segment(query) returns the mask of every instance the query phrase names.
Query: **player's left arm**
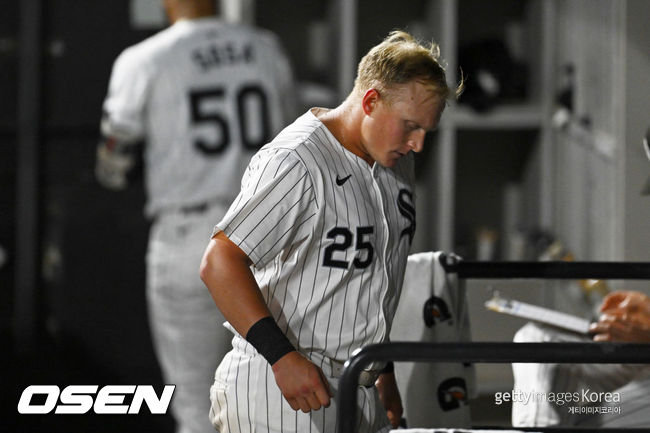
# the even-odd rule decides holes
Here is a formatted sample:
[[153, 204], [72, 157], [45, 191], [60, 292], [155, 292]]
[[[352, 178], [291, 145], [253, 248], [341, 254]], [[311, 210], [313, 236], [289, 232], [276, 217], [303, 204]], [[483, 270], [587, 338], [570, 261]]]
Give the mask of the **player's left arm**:
[[386, 410], [388, 418], [393, 428], [398, 428], [403, 412], [403, 408], [400, 394], [397, 385], [394, 370], [386, 373], [381, 374], [375, 384], [377, 388], [381, 402]]

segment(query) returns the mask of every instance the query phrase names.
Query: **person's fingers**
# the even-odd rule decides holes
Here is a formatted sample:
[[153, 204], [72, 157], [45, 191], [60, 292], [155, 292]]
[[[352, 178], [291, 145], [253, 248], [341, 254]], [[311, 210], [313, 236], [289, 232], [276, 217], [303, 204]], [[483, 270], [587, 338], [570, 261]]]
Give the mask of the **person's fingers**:
[[399, 427], [399, 420], [396, 415], [392, 410], [387, 410], [387, 415], [390, 422], [393, 428], [395, 428]]
[[289, 404], [292, 409], [297, 411], [301, 409], [298, 399], [294, 398], [286, 398], [286, 400]]
[[302, 411], [307, 412], [311, 410], [319, 410], [322, 406], [329, 406], [330, 400], [327, 389], [327, 383], [324, 379], [321, 370], [311, 363], [308, 373], [309, 381], [304, 384], [300, 389], [299, 403]]
[[611, 319], [606, 321], [600, 321], [591, 325], [590, 330], [594, 335], [593, 338], [594, 341], [612, 341], [613, 336], [612, 335], [612, 323]]
[[604, 320], [600, 321], [589, 329], [596, 334], [594, 336], [594, 341], [625, 341], [629, 340], [629, 336], [631, 329], [627, 322], [614, 317], [609, 317]]
[[606, 323], [611, 321], [615, 319], [616, 315], [617, 315], [616, 310], [609, 310], [609, 311], [600, 315], [598, 319], [598, 323]]
[[627, 294], [623, 302], [627, 304], [632, 305], [638, 306], [648, 302], [649, 299], [648, 296], [642, 293], [638, 292], [627, 292]]
[[642, 293], [633, 291], [617, 291], [606, 296], [601, 304], [600, 311], [604, 312], [611, 309], [623, 309], [631, 312], [646, 311], [650, 312], [650, 298], [646, 295]]
[[596, 334], [593, 338], [594, 341], [599, 342], [604, 342], [613, 341], [611, 335], [607, 333], [599, 333], [601, 334]]
[[299, 410], [306, 413], [310, 412], [312, 410], [319, 410], [322, 406], [318, 400], [313, 393], [305, 393], [304, 395], [293, 397], [295, 398], [286, 399], [292, 409], [297, 411]]
[[628, 293], [624, 291], [618, 291], [609, 294], [605, 297], [601, 305], [600, 310], [601, 312], [605, 311], [609, 309], [616, 308], [620, 303], [624, 301]]
[[630, 309], [621, 307], [622, 304], [618, 304], [616, 305], [601, 311], [601, 315], [598, 317], [607, 317], [605, 316], [620, 317], [630, 313]]
[[309, 413], [312, 409], [312, 404], [309, 400], [309, 398], [303, 397], [298, 397], [296, 399], [300, 410], [305, 413]]
[[334, 395], [327, 379], [322, 370], [319, 369], [320, 378], [329, 397], [333, 397]]
[[305, 397], [308, 399], [311, 407], [315, 409], [319, 409], [323, 406], [329, 406], [330, 402], [329, 387], [328, 383], [321, 369], [313, 365], [309, 372], [310, 381], [309, 386], [310, 384], [309, 395]]
[[323, 406], [319, 400], [319, 399], [315, 393], [316, 392], [309, 392], [311, 393], [305, 395], [305, 400], [309, 407], [309, 410], [317, 410], [321, 408]]
[[328, 407], [330, 404], [330, 394], [327, 388], [325, 387], [328, 385], [321, 385], [314, 390], [314, 396], [315, 398], [321, 406]]

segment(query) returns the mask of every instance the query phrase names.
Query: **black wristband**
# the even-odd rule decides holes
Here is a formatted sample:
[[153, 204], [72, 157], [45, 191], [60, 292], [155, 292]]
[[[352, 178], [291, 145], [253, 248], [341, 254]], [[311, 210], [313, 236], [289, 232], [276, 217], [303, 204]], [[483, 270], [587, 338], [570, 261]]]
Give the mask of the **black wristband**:
[[392, 373], [394, 373], [394, 365], [393, 361], [389, 361], [381, 372], [381, 374]]
[[253, 345], [258, 352], [272, 365], [283, 356], [296, 349], [281, 330], [273, 318], [269, 316], [261, 319], [251, 326], [246, 335], [246, 340]]

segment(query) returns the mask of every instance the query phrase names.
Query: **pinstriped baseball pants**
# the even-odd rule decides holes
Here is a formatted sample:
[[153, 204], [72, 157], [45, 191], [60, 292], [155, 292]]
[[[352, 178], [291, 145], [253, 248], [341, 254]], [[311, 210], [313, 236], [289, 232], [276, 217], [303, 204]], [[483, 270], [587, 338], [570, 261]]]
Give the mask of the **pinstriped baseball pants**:
[[[258, 433], [262, 432], [277, 433], [334, 433], [336, 429], [336, 422], [338, 378], [333, 377], [326, 367], [323, 371], [335, 396], [329, 407], [307, 413], [293, 410], [285, 400], [276, 384], [273, 373], [267, 361], [239, 336], [234, 336], [233, 341], [233, 350], [228, 353], [215, 373], [215, 380], [210, 393], [212, 404], [210, 416], [214, 426], [222, 433]], [[359, 427], [356, 431], [360, 433], [382, 433], [390, 431], [390, 425], [385, 411], [379, 398], [376, 388], [358, 387], [357, 392]]]
[[216, 205], [203, 212], [188, 213], [172, 212], [160, 216], [152, 225], [147, 254], [147, 297], [149, 317], [155, 351], [162, 371], [164, 383], [177, 385], [171, 404], [171, 411], [177, 423], [176, 433], [214, 433], [214, 429], [209, 420], [209, 391], [217, 365], [230, 348], [231, 333], [222, 326], [224, 320], [199, 275], [200, 262], [214, 225], [227, 210], [222, 206]]

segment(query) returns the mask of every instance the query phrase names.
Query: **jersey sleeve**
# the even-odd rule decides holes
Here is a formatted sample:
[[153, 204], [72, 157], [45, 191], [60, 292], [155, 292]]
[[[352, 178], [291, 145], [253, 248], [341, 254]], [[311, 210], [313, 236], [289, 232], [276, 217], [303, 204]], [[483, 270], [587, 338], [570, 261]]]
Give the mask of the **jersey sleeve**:
[[130, 142], [143, 139], [145, 134], [145, 120], [144, 116], [148, 91], [152, 77], [152, 68], [148, 66], [147, 59], [134, 47], [130, 47], [120, 54], [114, 63], [109, 84], [108, 94], [104, 102], [101, 129], [103, 135], [113, 137], [126, 142]]
[[242, 189], [225, 216], [215, 227], [214, 232], [221, 231], [247, 254], [256, 267], [263, 267], [282, 252], [290, 250], [292, 246], [304, 240], [311, 232], [316, 216], [318, 207], [311, 178], [308, 171], [298, 157], [290, 151], [263, 150], [253, 158], [242, 181]]

